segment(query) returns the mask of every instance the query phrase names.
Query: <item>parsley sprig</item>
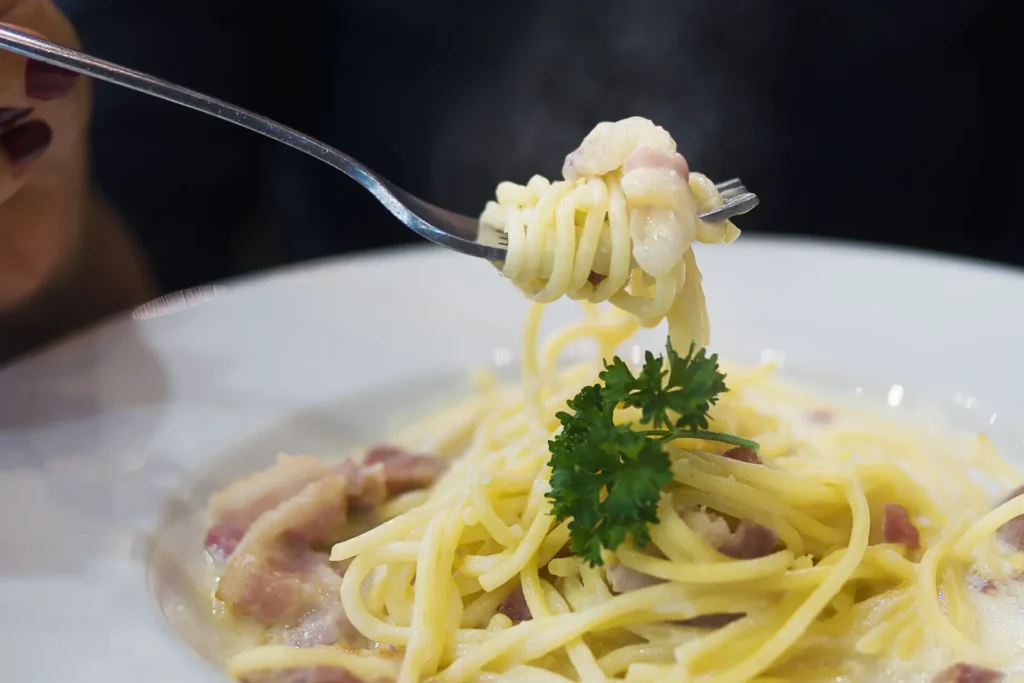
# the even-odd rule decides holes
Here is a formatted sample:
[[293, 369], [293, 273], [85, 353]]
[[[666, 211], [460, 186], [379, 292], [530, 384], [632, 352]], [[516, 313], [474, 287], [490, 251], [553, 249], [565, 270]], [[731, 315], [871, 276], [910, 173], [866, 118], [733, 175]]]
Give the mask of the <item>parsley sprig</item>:
[[[662, 489], [672, 480], [671, 463], [664, 443], [681, 437], [716, 441], [757, 450], [758, 443], [729, 434], [709, 431], [708, 411], [727, 390], [724, 374], [719, 370], [717, 355], [707, 356], [705, 349], [691, 346], [687, 356], [680, 356], [668, 342], [665, 359], [647, 352], [641, 371], [636, 376], [622, 360], [615, 356], [599, 375], [601, 383], [585, 387], [566, 404], [573, 412], [560, 412], [556, 415], [563, 429], [549, 442], [551, 475], [549, 497], [553, 502], [553, 514], [559, 522], [570, 519], [570, 550], [594, 566], [602, 564], [601, 548], [614, 550], [630, 536], [638, 547], [644, 547], [650, 539], [647, 525], [657, 523], [657, 507]], [[641, 409], [641, 425], [651, 429], [635, 429], [629, 424], [615, 424], [614, 411], [621, 405]]]

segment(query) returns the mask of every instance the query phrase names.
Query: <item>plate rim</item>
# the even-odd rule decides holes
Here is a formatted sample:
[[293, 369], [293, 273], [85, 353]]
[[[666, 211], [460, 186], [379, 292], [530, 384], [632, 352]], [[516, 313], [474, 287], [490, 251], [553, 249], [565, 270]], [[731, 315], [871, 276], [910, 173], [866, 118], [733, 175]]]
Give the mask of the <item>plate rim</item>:
[[[1024, 269], [967, 257], [935, 253], [907, 247], [883, 245], [829, 238], [748, 234], [740, 241], [750, 249], [800, 250], [810, 253], [832, 252], [869, 259], [898, 259], [940, 269], [965, 268], [971, 273], [1007, 278], [1024, 293]], [[265, 288], [286, 287], [297, 278], [317, 277], [409, 259], [429, 263], [439, 262], [443, 249], [421, 244], [408, 244], [393, 248], [320, 259], [230, 278], [208, 286], [225, 288], [223, 303], [218, 305], [219, 296], [210, 301], [212, 306], [231, 305], [233, 292], [253, 292]], [[155, 683], [169, 683], [185, 675], [198, 682], [224, 680], [223, 674], [212, 669], [178, 638], [153, 604], [148, 604], [152, 614], [141, 617], [140, 623], [152, 627], [151, 635], [157, 640], [145, 640], [145, 645], [159, 647], [163, 642], [163, 651], [149, 653], [153, 659], [167, 664], [166, 677], [150, 670], [144, 655], [128, 655], [141, 659], [121, 663], [128, 669], [145, 670]], [[17, 378], [21, 386], [35, 382], [46, 383], [54, 380], [45, 364], [54, 356], [74, 353], [99, 337], [118, 334], [120, 325], [133, 320], [133, 311], [111, 317], [75, 334], [21, 357], [0, 369], [0, 400], [5, 398], [5, 379]], [[141, 590], [146, 601], [152, 602], [146, 576], [148, 568], [133, 560], [117, 569], [134, 568], [126, 574], [114, 576], [126, 589]], [[6, 632], [25, 625], [0, 613], [0, 628]], [[187, 319], [183, 310], [152, 319], [174, 321]], [[12, 586], [12, 579], [4, 575], [0, 563], [0, 599], [5, 585]], [[87, 671], [69, 680], [80, 681], [102, 680]], [[71, 583], [79, 590], [89, 590], [87, 573], [79, 584]], [[18, 654], [12, 649], [14, 672], [18, 672]], [[4, 530], [0, 528], [0, 550], [4, 547]], [[157, 349], [157, 355], [168, 353], [167, 349]], [[5, 471], [0, 466], [0, 484]], [[144, 327], [150, 324], [148, 320], [140, 320]], [[79, 654], [88, 659], [88, 651]], [[0, 439], [4, 428], [0, 423]]]

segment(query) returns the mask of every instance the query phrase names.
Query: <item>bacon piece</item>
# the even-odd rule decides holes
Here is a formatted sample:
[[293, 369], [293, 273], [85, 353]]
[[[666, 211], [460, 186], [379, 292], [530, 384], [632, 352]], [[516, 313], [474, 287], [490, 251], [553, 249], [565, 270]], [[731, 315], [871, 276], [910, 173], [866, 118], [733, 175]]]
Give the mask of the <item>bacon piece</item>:
[[920, 535], [918, 530], [911, 520], [908, 511], [904, 506], [897, 504], [885, 504], [882, 526], [883, 538], [886, 543], [903, 544], [907, 549], [915, 550], [920, 548]]
[[[294, 456], [282, 454], [274, 466], [234, 482], [211, 497], [209, 507], [213, 523], [208, 532], [204, 545], [214, 559], [223, 560], [233, 553], [252, 524], [264, 514], [277, 508], [300, 493], [310, 484], [341, 475], [347, 482], [344, 497], [336, 501], [342, 506], [347, 501], [355, 512], [366, 512], [382, 504], [388, 497], [388, 465], [384, 462], [367, 465], [348, 460], [331, 469], [314, 457], [302, 455]], [[408, 456], [417, 458], [411, 465], [420, 469], [409, 474], [409, 465], [398, 463], [392, 466], [399, 471], [395, 476], [400, 483], [414, 477], [424, 478], [427, 466], [418, 459], [430, 456]]]
[[742, 462], [753, 464], [764, 464], [757, 452], [751, 449], [740, 447], [733, 447], [721, 455], [726, 458]]
[[216, 594], [235, 614], [251, 617], [272, 626], [291, 627], [284, 638], [298, 645], [331, 644], [346, 636], [349, 625], [340, 609], [339, 596], [343, 566], [331, 566], [327, 555], [311, 549], [332, 540], [347, 519], [349, 506], [360, 512], [379, 506], [391, 494], [430, 485], [448, 463], [429, 456], [413, 455], [395, 448], [384, 447], [372, 450], [366, 464], [349, 460], [331, 469], [310, 456], [280, 456], [276, 465], [232, 484], [211, 498], [210, 509], [215, 522], [208, 531], [205, 544], [211, 555], [227, 562]]
[[701, 628], [716, 629], [723, 627], [746, 616], [744, 613], [712, 613], [701, 615], [688, 619], [674, 622], [679, 625]]
[[329, 475], [330, 469], [313, 456], [280, 454], [274, 466], [238, 480], [210, 497], [209, 509], [215, 525], [227, 525], [245, 531], [264, 513], [275, 508], [300, 492], [308, 485]]
[[747, 520], [741, 520], [729, 541], [717, 548], [721, 553], [736, 559], [753, 559], [770, 555], [776, 548], [779, 540], [775, 532], [766, 527]]
[[333, 468], [335, 472], [342, 475], [348, 481], [347, 496], [353, 512], [364, 513], [379, 507], [388, 497], [385, 465], [377, 464], [368, 466], [353, 460], [346, 460]]
[[521, 586], [517, 586], [506, 598], [497, 609], [498, 613], [502, 614], [509, 618], [513, 623], [518, 623], [532, 619], [532, 614], [527, 603]]
[[987, 668], [963, 663], [957, 663], [942, 671], [933, 678], [932, 683], [995, 683], [1002, 680], [1005, 676], [1002, 672]]
[[606, 566], [605, 573], [611, 589], [615, 593], [623, 593], [662, 583], [665, 580], [638, 571], [620, 563], [610, 563]]
[[723, 554], [736, 559], [754, 559], [772, 554], [778, 544], [778, 537], [771, 529], [747, 520], [741, 520], [734, 531], [730, 530], [727, 521], [721, 517], [702, 511], [687, 511], [683, 516], [685, 521], [713, 547]]
[[270, 626], [291, 626], [299, 624], [305, 615], [340, 598], [341, 578], [330, 569], [328, 555], [300, 548], [275, 547], [262, 554], [237, 551], [230, 559], [228, 567], [218, 586], [216, 597], [224, 602], [237, 615], [251, 617]]
[[[997, 534], [999, 538], [1013, 547], [1018, 550], [1024, 550], [1024, 515], [1020, 515], [1010, 520], [997, 529]], [[1023, 494], [1024, 494], [1024, 486], [1020, 486], [1012, 491], [999, 503], [1003, 504]]]
[[296, 496], [260, 517], [250, 528], [236, 550], [230, 557], [219, 583], [216, 596], [237, 614], [251, 617], [272, 625], [294, 625], [313, 610], [331, 605], [339, 599], [341, 577], [331, 569], [327, 554], [310, 551], [309, 545], [323, 539], [346, 519], [347, 507], [345, 495], [346, 480], [337, 474], [309, 485]]
[[671, 152], [646, 146], [642, 146], [635, 149], [626, 156], [624, 163], [624, 174], [639, 168], [664, 168], [674, 171], [683, 181], [688, 181], [689, 175], [688, 163], [682, 155], [677, 152]]
[[584, 139], [580, 146], [566, 157], [563, 167], [563, 175], [566, 180], [573, 181], [586, 176], [602, 176], [624, 165], [626, 158], [638, 148], [652, 148], [656, 150], [675, 150], [675, 144], [668, 132], [649, 121], [638, 117], [633, 117], [619, 121], [599, 123]]
[[831, 423], [834, 419], [834, 413], [830, 410], [826, 408], [820, 408], [811, 411], [806, 414], [806, 418], [810, 423], [818, 425], [826, 425]]
[[235, 550], [244, 536], [245, 530], [234, 525], [223, 523], [210, 526], [204, 541], [204, 546], [210, 555], [219, 562], [225, 561]]
[[312, 666], [310, 667], [273, 669], [249, 672], [240, 677], [240, 683], [370, 683], [364, 679], [343, 668], [323, 666]]
[[383, 445], [370, 450], [365, 461], [366, 465], [382, 464], [385, 472], [388, 494], [392, 496], [409, 491], [428, 487], [447, 469], [449, 464], [447, 460], [428, 455], [412, 454], [400, 448], [388, 445]]

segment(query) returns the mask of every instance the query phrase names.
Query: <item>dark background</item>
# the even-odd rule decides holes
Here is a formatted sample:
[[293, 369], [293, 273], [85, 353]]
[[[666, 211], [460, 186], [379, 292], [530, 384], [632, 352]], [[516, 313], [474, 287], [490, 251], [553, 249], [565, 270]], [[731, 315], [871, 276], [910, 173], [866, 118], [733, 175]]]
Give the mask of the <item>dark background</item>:
[[[718, 180], [737, 175], [763, 199], [760, 208], [736, 223], [751, 233], [797, 233], [901, 244], [1024, 265], [1024, 239], [1021, 234], [1016, 44], [1021, 34], [1020, 3], [1009, 0], [864, 1], [756, 0], [612, 0], [503, 2], [296, 0], [287, 3], [252, 0], [60, 0], [91, 52], [245, 105], [327, 141], [434, 203], [476, 216], [503, 178], [524, 182], [535, 172], [557, 176], [563, 158], [597, 122], [641, 114], [670, 130], [692, 167]], [[97, 86], [93, 157], [98, 180], [142, 241], [165, 288], [179, 288], [269, 265], [410, 241], [410, 234], [351, 180], [309, 158], [213, 119], [115, 88]]]

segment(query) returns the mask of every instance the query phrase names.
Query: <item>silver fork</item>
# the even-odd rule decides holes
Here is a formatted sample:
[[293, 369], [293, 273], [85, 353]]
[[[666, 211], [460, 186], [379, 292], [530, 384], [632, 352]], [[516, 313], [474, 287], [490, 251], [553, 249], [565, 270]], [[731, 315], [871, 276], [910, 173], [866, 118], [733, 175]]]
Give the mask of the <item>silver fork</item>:
[[[389, 211], [414, 232], [433, 242], [461, 253], [495, 262], [504, 262], [507, 250], [505, 234], [491, 226], [481, 225], [477, 219], [455, 213], [433, 205], [407, 193], [354, 159], [317, 140], [267, 118], [198, 92], [45, 40], [0, 26], [0, 48], [46, 63], [118, 85], [208, 114], [263, 135], [317, 158], [347, 175], [373, 194]], [[716, 184], [725, 199], [722, 206], [700, 216], [705, 222], [719, 222], [750, 211], [759, 203], [757, 196], [747, 191], [738, 178]]]

